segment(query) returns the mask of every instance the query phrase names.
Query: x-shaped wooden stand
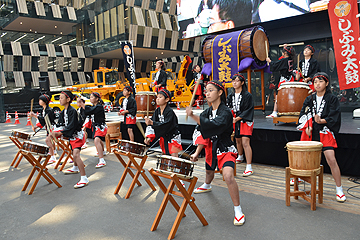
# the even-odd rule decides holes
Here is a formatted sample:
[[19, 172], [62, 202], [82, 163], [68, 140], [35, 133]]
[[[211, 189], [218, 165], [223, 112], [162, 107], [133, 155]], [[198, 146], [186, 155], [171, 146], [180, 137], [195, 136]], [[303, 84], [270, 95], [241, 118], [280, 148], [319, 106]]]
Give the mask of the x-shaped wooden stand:
[[[14, 168], [17, 168], [20, 163], [22, 159], [23, 155], [20, 154], [20, 149], [21, 149], [23, 144], [20, 140], [20, 139], [16, 137], [11, 136], [9, 137], [10, 139], [19, 149], [13, 160], [14, 161], [12, 161], [10, 166], [14, 166]], [[18, 160], [16, 164], [16, 162], [17, 158]], [[28, 141], [30, 141], [29, 139]], [[15, 167], [14, 165], [15, 163]]]
[[[115, 148], [114, 153], [115, 155], [123, 166], [125, 167], [124, 171], [116, 188], [114, 194], [118, 194], [119, 191], [124, 181], [127, 174], [128, 173], [133, 179], [133, 180], [127, 193], [125, 197], [125, 199], [129, 198], [136, 183], [139, 187], [143, 185], [138, 181], [138, 177], [141, 175], [145, 180], [153, 191], [156, 191], [156, 189], [147, 176], [146, 177], [145, 171], [143, 168], [147, 158], [147, 155], [142, 156], [136, 155], [131, 154], [133, 153], [120, 151], [116, 149]], [[127, 156], [129, 160], [127, 164], [125, 162], [121, 156], [121, 155], [126, 156]], [[135, 157], [141, 159], [141, 161], [139, 165], [135, 159]], [[134, 174], [131, 169], [137, 170], [135, 174]]]
[[41, 165], [41, 159], [44, 157], [40, 154], [37, 159], [35, 158], [31, 152], [25, 151], [22, 148], [20, 151], [22, 155], [23, 156], [24, 156], [33, 167], [33, 168], [23, 188], [22, 187], [22, 191], [26, 190], [31, 180], [34, 175], [35, 171], [38, 171], [38, 175], [37, 175], [33, 184], [29, 191], [28, 196], [32, 194], [41, 176], [42, 176], [50, 183], [55, 183], [59, 188], [62, 187], [48, 171], [46, 167], [47, 164], [50, 158], [50, 154], [46, 156], [44, 161]]
[[70, 140], [58, 139], [58, 145], [63, 151], [54, 168], [55, 169], [57, 169], [65, 155], [65, 154], [67, 155], [60, 168], [59, 171], [62, 171], [64, 168], [69, 158], [72, 160], [73, 160], [72, 151], [70, 145]]
[[[162, 202], [152, 226], [150, 231], [155, 231], [157, 228], [163, 214], [167, 205], [168, 201], [170, 201], [178, 213], [169, 235], [167, 239], [172, 239], [174, 238], [181, 221], [184, 216], [185, 218], [185, 211], [188, 204], [193, 210], [203, 225], [204, 226], [208, 225], [208, 223], [198, 208], [195, 203], [195, 198], [191, 196], [197, 182], [197, 177], [186, 177], [179, 176], [174, 173], [170, 175], [162, 172], [160, 172], [151, 168], [149, 171], [158, 185], [165, 195]], [[184, 198], [184, 199], [180, 207], [175, 200], [172, 195], [175, 195]], [[163, 177], [172, 180], [167, 188], [159, 177]], [[191, 182], [187, 191], [180, 182], [180, 179], [184, 181]], [[173, 189], [176, 185], [180, 192], [174, 191]]]

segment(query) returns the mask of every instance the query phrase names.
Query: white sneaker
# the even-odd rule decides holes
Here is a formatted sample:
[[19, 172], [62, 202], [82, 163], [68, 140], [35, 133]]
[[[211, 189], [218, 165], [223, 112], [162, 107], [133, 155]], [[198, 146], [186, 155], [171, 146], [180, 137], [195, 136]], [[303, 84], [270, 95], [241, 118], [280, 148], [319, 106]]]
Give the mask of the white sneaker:
[[266, 118], [272, 118], [277, 117], [277, 113], [273, 113], [275, 112], [271, 113], [270, 115], [266, 116]]
[[85, 142], [84, 145], [80, 148], [84, 149], [87, 148], [87, 144]]
[[236, 159], [236, 163], [240, 163], [243, 162], [244, 158], [242, 155], [238, 155], [238, 157]]

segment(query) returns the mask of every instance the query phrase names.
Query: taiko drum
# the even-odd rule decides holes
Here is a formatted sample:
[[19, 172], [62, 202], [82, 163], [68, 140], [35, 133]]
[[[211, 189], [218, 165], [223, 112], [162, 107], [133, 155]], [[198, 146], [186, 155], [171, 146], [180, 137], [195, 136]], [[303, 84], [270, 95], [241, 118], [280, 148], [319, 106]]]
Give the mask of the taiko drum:
[[286, 82], [281, 84], [281, 85], [278, 89], [277, 101], [278, 107], [278, 115], [291, 115], [296, 116], [300, 115], [300, 112], [302, 108], [305, 98], [310, 95], [311, 91], [311, 90], [307, 83], [301, 82]]
[[289, 166], [291, 169], [302, 170], [311, 170], [318, 169], [320, 166], [321, 158], [321, 154], [323, 145], [321, 142], [313, 141], [294, 141], [292, 142], [288, 142], [286, 145], [288, 153]]
[[137, 105], [137, 114], [147, 114], [147, 110], [149, 110], [149, 114], [153, 114], [156, 108], [156, 93], [154, 92], [137, 92], [135, 98]]

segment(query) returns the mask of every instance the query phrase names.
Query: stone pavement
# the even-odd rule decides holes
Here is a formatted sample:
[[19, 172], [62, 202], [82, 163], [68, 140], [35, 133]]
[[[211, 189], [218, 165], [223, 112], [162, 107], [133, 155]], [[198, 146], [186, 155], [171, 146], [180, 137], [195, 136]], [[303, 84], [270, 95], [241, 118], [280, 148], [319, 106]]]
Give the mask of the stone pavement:
[[[21, 125], [0, 124], [0, 239], [167, 239], [177, 213], [169, 203], [156, 231], [150, 232], [151, 227], [164, 195], [160, 190], [153, 192], [141, 177], [139, 179], [143, 186], [135, 187], [129, 199], [123, 199], [131, 182], [131, 177], [127, 177], [118, 195], [113, 194], [124, 168], [113, 154], [106, 156], [107, 166], [100, 169], [95, 169], [98, 160], [94, 155], [96, 151], [91, 139], [88, 148], [82, 151], [81, 155], [86, 165], [86, 173], [90, 181], [89, 185], [82, 189], [74, 189], [73, 185], [79, 180], [79, 174], [65, 175], [49, 165], [48, 170], [63, 187], [59, 188], [54, 184], [49, 184], [42, 177], [33, 194], [29, 195], [21, 190], [32, 168], [24, 158], [18, 168], [9, 167], [17, 149], [9, 139], [12, 130], [31, 132], [31, 128], [25, 126], [26, 119], [20, 118]], [[213, 182], [213, 192], [194, 195], [196, 204], [208, 222], [209, 226], [203, 226], [189, 206], [186, 210], [187, 215], [182, 221], [174, 239], [346, 239], [359, 239], [358, 223], [360, 211], [360, 201], [345, 192], [348, 188], [356, 185], [344, 176], [342, 179], [347, 201], [342, 204], [335, 202], [335, 185], [331, 175], [324, 175], [324, 204], [317, 204], [317, 211], [311, 211], [309, 202], [291, 199], [291, 207], [285, 206], [285, 173], [283, 168], [267, 165], [253, 164], [254, 175], [246, 178], [240, 176], [246, 164], [238, 164], [236, 180], [240, 188], [241, 205], [246, 216], [245, 226], [233, 227], [233, 206], [225, 184], [218, 173]], [[199, 177], [198, 186], [204, 181], [204, 158], [197, 163], [193, 176]], [[32, 141], [44, 144], [45, 131], [40, 131]], [[149, 158], [144, 169], [156, 166], [156, 158]], [[349, 191], [354, 195], [360, 197], [360, 188], [354, 188]], [[157, 189], [159, 188], [148, 172], [146, 173]], [[179, 204], [182, 199], [175, 197]]]

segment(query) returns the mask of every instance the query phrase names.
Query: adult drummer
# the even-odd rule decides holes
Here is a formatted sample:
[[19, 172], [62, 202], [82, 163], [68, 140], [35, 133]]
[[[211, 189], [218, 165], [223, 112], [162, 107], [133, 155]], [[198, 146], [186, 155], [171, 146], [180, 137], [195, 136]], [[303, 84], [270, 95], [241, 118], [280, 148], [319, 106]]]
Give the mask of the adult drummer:
[[167, 76], [165, 70], [165, 65], [164, 61], [160, 60], [156, 62], [155, 70], [157, 70], [156, 74], [155, 72], [154, 82], [150, 84], [150, 87], [153, 88], [155, 87], [155, 92], [158, 92], [163, 89], [166, 89], [167, 81]]
[[123, 90], [123, 95], [125, 98], [122, 102], [120, 112], [119, 110], [118, 115], [124, 115], [124, 127], [125, 125], [129, 136], [129, 140], [134, 142], [135, 141], [134, 136], [134, 129], [136, 125], [136, 119], [137, 105], [136, 101], [132, 95], [133, 90], [131, 86], [126, 86]]

